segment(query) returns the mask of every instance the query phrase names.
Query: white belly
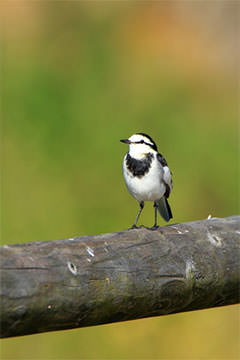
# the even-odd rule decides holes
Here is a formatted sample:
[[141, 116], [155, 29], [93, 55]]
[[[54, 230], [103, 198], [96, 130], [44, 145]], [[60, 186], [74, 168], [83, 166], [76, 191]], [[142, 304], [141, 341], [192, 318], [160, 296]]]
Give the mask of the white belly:
[[141, 201], [153, 201], [161, 199], [164, 194], [166, 190], [165, 183], [161, 181], [163, 174], [163, 170], [155, 161], [151, 168], [143, 177], [139, 177], [133, 176], [125, 166], [123, 166], [123, 173], [125, 182], [128, 189], [131, 194], [136, 200]]

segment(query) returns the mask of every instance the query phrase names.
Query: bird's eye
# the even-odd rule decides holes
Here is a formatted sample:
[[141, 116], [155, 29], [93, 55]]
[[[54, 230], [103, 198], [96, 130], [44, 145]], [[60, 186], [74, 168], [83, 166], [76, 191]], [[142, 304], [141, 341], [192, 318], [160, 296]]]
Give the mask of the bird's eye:
[[140, 143], [143, 144], [144, 142], [144, 140], [141, 140]]

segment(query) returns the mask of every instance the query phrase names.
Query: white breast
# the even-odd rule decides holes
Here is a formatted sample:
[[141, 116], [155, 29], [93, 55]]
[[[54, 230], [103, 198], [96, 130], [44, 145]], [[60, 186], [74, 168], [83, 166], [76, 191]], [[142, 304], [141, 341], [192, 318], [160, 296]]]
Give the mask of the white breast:
[[166, 190], [165, 185], [163, 181], [163, 169], [161, 165], [157, 160], [155, 156], [152, 162], [150, 170], [143, 176], [139, 177], [133, 176], [131, 172], [126, 168], [125, 161], [126, 155], [123, 162], [123, 174], [126, 185], [129, 191], [134, 198], [139, 201], [153, 201], [161, 199], [164, 194]]

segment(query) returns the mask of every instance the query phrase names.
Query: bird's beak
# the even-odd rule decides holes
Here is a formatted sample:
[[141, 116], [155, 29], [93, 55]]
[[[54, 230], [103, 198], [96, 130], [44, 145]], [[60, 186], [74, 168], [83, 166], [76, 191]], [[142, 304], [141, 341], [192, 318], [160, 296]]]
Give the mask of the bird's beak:
[[121, 139], [120, 142], [122, 142], [126, 144], [130, 144], [132, 142], [128, 139]]

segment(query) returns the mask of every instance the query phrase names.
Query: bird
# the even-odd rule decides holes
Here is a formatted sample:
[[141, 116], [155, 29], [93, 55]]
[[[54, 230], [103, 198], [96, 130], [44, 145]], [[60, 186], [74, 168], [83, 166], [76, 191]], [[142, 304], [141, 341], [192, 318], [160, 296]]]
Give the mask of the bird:
[[154, 225], [150, 228], [154, 230], [158, 228], [157, 221], [157, 210], [167, 223], [173, 216], [168, 200], [170, 194], [173, 187], [172, 182], [172, 176], [166, 160], [158, 151], [157, 145], [151, 137], [145, 133], [141, 132], [134, 134], [127, 139], [120, 139], [121, 142], [129, 145], [129, 151], [124, 155], [122, 166], [124, 181], [129, 192], [139, 203], [140, 207], [134, 223], [130, 229], [138, 228], [137, 225], [139, 218], [144, 207], [144, 201], [153, 201], [154, 211]]

